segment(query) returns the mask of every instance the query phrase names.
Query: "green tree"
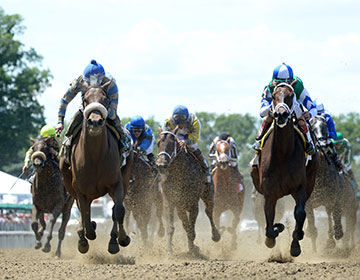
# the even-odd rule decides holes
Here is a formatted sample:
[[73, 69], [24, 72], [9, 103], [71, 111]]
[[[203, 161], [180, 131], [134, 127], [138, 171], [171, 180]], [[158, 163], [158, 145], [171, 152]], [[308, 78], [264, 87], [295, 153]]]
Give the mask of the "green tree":
[[22, 34], [25, 28], [21, 25], [22, 19], [19, 14], [6, 15], [3, 9], [0, 8], [0, 169], [17, 175], [20, 170], [15, 164], [21, 165], [24, 154], [20, 155], [19, 151], [24, 151], [30, 144], [29, 137], [38, 135], [40, 128], [45, 122], [43, 113], [44, 109], [39, 103], [37, 98], [45, 89], [49, 84], [49, 80], [51, 77], [50, 71], [40, 69], [42, 58], [33, 48], [26, 49], [23, 43], [16, 39], [17, 36]]

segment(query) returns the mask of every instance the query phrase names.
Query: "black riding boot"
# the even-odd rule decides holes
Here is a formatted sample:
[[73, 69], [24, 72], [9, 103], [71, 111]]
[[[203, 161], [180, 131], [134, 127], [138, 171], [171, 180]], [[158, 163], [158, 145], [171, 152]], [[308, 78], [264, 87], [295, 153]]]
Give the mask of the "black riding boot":
[[110, 119], [107, 119], [110, 124], [115, 128], [118, 133], [120, 137], [119, 143], [120, 147], [120, 152], [123, 153], [125, 153], [127, 157], [131, 147], [131, 136], [124, 132], [123, 126], [119, 117], [117, 115], [116, 118], [114, 120]]
[[259, 136], [255, 138], [257, 140], [253, 143], [252, 148], [255, 149], [256, 151], [260, 151], [261, 140], [264, 136], [268, 130], [271, 126], [271, 122], [267, 122], [265, 119], [262, 124], [260, 129], [261, 131]]

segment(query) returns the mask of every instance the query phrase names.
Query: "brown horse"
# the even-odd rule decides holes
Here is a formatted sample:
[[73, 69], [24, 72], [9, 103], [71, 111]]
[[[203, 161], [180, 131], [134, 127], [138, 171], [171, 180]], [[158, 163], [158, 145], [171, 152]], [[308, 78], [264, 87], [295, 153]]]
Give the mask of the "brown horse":
[[125, 217], [126, 221], [128, 225], [130, 213], [132, 212], [138, 228], [140, 229], [142, 239], [145, 245], [147, 245], [148, 239], [148, 226], [150, 221], [152, 206], [155, 205], [157, 218], [159, 223], [158, 236], [163, 237], [164, 235], [164, 228], [162, 218], [163, 206], [161, 193], [158, 188], [158, 179], [153, 175], [152, 168], [150, 165], [138, 151], [134, 151], [134, 160], [131, 172], [132, 178], [127, 195], [125, 198], [124, 203], [126, 209], [126, 213]]
[[313, 251], [317, 252], [316, 241], [318, 233], [315, 224], [315, 220], [314, 209], [320, 206], [324, 206], [328, 217], [328, 234], [327, 247], [334, 247], [335, 245], [334, 237], [337, 240], [343, 237], [342, 223], [341, 225], [342, 207], [341, 203], [344, 189], [344, 181], [339, 174], [333, 162], [326, 153], [328, 149], [327, 143], [329, 139], [328, 134], [328, 129], [326, 121], [324, 117], [318, 115], [311, 119], [312, 130], [317, 140], [315, 143], [320, 153], [320, 165], [316, 177], [314, 189], [306, 205], [306, 211], [308, 220], [308, 224], [306, 233], [311, 237]]
[[293, 88], [296, 82], [296, 79], [292, 84], [280, 83], [274, 90], [272, 97], [273, 115], [275, 124], [263, 146], [259, 161], [259, 168], [252, 168], [251, 173], [254, 185], [259, 192], [264, 195], [265, 201], [264, 209], [266, 218], [266, 238], [265, 243], [267, 247], [271, 248], [275, 246], [275, 239], [284, 228], [284, 224], [274, 224], [275, 210], [277, 200], [284, 196], [291, 194], [296, 203], [294, 211], [294, 215], [296, 222], [295, 228], [292, 235], [293, 238], [290, 251], [291, 255], [295, 257], [300, 255], [301, 251], [299, 240], [302, 240], [304, 235], [303, 228], [306, 216], [305, 205], [313, 190], [317, 168], [319, 163], [319, 157], [317, 153], [312, 158], [306, 166], [306, 159], [304, 155], [304, 142], [294, 127], [293, 117], [292, 117], [295, 94]]
[[183, 151], [178, 144], [178, 126], [172, 131], [161, 131], [159, 128], [160, 136], [158, 143], [158, 155], [157, 164], [162, 176], [162, 183], [165, 207], [168, 209], [168, 223], [167, 227], [168, 243], [168, 253], [172, 254], [172, 240], [174, 232], [174, 212], [175, 208], [186, 232], [188, 241], [189, 254], [199, 254], [199, 249], [194, 243], [196, 235], [195, 230], [195, 224], [199, 210], [199, 203], [200, 197], [204, 202], [206, 207], [205, 211], [210, 221], [212, 232], [212, 237], [213, 241], [220, 241], [220, 235], [213, 220], [213, 191], [206, 182], [206, 174], [203, 172], [199, 162], [197, 162], [187, 149]]
[[214, 221], [216, 226], [221, 229], [220, 226], [220, 215], [229, 209], [233, 214], [234, 218], [233, 217], [232, 227], [228, 229], [232, 236], [232, 249], [237, 249], [237, 230], [240, 220], [240, 214], [241, 214], [244, 202], [244, 196], [245, 192], [244, 185], [239, 183], [238, 174], [234, 168], [231, 168], [230, 155], [230, 141], [228, 138], [227, 141], [223, 140], [216, 143], [216, 166], [213, 171], [214, 191]]
[[[52, 234], [54, 226], [58, 217], [62, 214], [62, 220], [58, 235], [58, 244], [56, 252], [57, 257], [61, 257], [61, 244], [65, 235], [66, 226], [70, 217], [71, 208], [73, 204], [74, 200], [66, 190], [62, 179], [57, 160], [51, 152], [50, 138], [44, 138], [33, 140], [34, 143], [32, 147], [33, 153], [31, 158], [35, 173], [34, 182], [32, 183], [31, 190], [33, 200], [32, 221], [32, 227], [36, 238], [35, 249], [39, 249], [42, 246], [41, 241], [46, 225], [44, 218], [44, 213], [51, 213], [49, 234], [48, 235], [46, 244], [44, 245], [43, 252], [50, 252], [51, 248], [50, 242], [52, 238]], [[40, 221], [40, 229], [38, 221]]]
[[71, 167], [61, 157], [60, 166], [63, 175], [66, 188], [76, 200], [81, 216], [78, 231], [79, 238], [78, 249], [80, 253], [87, 253], [89, 246], [87, 239], [94, 240], [96, 237], [96, 223], [91, 221], [91, 204], [94, 199], [101, 197], [108, 193], [114, 202], [112, 217], [113, 222], [108, 249], [109, 253], [114, 254], [119, 252], [118, 242], [121, 246], [126, 246], [130, 243], [130, 239], [124, 230], [123, 223], [125, 213], [125, 209], [123, 205], [123, 199], [126, 194], [130, 177], [130, 170], [132, 162], [132, 150], [126, 160], [126, 165], [122, 167], [122, 160], [117, 139], [110, 128], [106, 125], [107, 109], [109, 102], [106, 92], [109, 82], [99, 87], [88, 87], [83, 95], [84, 119], [82, 125], [81, 132], [74, 138], [71, 155]]

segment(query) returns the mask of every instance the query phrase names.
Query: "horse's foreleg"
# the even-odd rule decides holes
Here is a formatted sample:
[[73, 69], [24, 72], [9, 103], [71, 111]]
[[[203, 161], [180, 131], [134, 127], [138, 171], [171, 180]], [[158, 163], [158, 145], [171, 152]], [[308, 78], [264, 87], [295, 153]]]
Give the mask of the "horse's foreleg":
[[274, 225], [275, 211], [276, 206], [277, 198], [272, 198], [265, 194], [264, 199], [265, 197], [264, 209], [266, 221], [266, 227], [265, 232], [266, 230], [266, 236], [265, 243], [268, 248], [272, 248], [274, 247], [276, 243], [275, 239], [283, 229], [279, 226], [282, 224], [277, 224], [276, 228]]
[[32, 222], [31, 226], [33, 231], [34, 231], [36, 240], [35, 243], [35, 249], [39, 249], [42, 246], [41, 241], [43, 231], [41, 232], [39, 232], [39, 225], [38, 221], [41, 213], [38, 211], [35, 205], [33, 205], [32, 210]]
[[76, 202], [76, 203], [80, 212], [80, 219], [77, 231], [78, 237], [79, 235], [78, 246], [78, 251], [83, 254], [87, 253], [87, 252], [89, 249], [89, 245], [87, 239], [85, 238], [85, 234], [83, 218], [81, 214], [79, 199], [77, 197]]
[[91, 202], [83, 195], [78, 195], [78, 205], [80, 206], [80, 210], [83, 226], [85, 226], [85, 235], [87, 239], [91, 240], [95, 240], [96, 238], [96, 231], [95, 233], [96, 224], [92, 223], [91, 220], [91, 207], [90, 209]]
[[51, 215], [50, 222], [50, 227], [47, 238], [47, 242], [45, 244], [43, 248], [43, 252], [47, 253], [50, 252], [51, 248], [50, 242], [52, 238], [52, 234], [55, 223], [61, 212], [60, 209], [59, 205], [58, 207], [56, 207]]
[[156, 215], [159, 223], [158, 235], [159, 237], [163, 237], [165, 233], [162, 217], [163, 213], [163, 203], [161, 191], [155, 190], [154, 198], [156, 211]]
[[241, 211], [238, 211], [238, 209], [232, 211], [233, 213], [234, 218], [233, 218], [231, 234], [232, 234], [232, 248], [234, 251], [237, 247], [237, 229], [240, 222], [240, 217]]
[[296, 221], [295, 228], [292, 235], [293, 239], [290, 252], [293, 257], [295, 257], [299, 256], [301, 252], [301, 248], [298, 240], [302, 240], [304, 236], [303, 227], [306, 218], [305, 205], [307, 199], [306, 188], [305, 190], [305, 185], [302, 185], [294, 196], [296, 203], [294, 211], [294, 216]]
[[173, 204], [170, 204], [166, 197], [165, 198], [165, 194], [163, 194], [164, 196], [164, 201], [163, 199], [165, 209], [167, 226], [167, 253], [171, 255], [173, 251], [172, 250], [172, 241], [175, 230], [174, 225], [174, 212], [175, 208]]
[[[121, 181], [120, 180], [115, 188], [115, 190], [113, 194], [114, 203], [113, 210], [113, 221], [118, 224], [118, 243], [123, 247], [127, 247], [130, 243], [130, 238], [126, 233], [124, 226], [125, 208], [123, 204], [124, 194], [123, 185]], [[113, 236], [113, 229], [111, 233], [111, 239]]]
[[313, 252], [317, 252], [316, 242], [318, 234], [318, 231], [315, 225], [315, 220], [314, 211], [311, 205], [312, 204], [306, 204], [306, 211], [308, 220], [307, 227], [307, 233], [311, 239]]
[[214, 196], [213, 185], [206, 184], [206, 186], [201, 194], [201, 198], [203, 201], [205, 205], [205, 212], [209, 219], [212, 230], [212, 240], [216, 242], [220, 241], [221, 236], [216, 226], [215, 225], [213, 218], [214, 200]]
[[332, 214], [334, 221], [334, 236], [337, 241], [343, 237], [343, 231], [341, 221], [342, 213], [341, 204], [339, 200], [336, 200]]
[[61, 225], [58, 232], [58, 244], [57, 249], [55, 255], [60, 258], [61, 256], [61, 245], [63, 240], [65, 236], [66, 227], [68, 222], [70, 218], [72, 205], [73, 205], [74, 199], [69, 193], [67, 197], [65, 200], [65, 205], [63, 206], [62, 213], [62, 220]]

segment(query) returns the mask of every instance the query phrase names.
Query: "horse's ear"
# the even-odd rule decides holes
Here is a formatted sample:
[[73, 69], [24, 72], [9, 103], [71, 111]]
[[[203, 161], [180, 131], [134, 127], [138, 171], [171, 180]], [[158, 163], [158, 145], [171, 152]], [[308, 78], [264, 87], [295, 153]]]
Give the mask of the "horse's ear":
[[161, 127], [162, 126], [158, 126], [158, 132], [159, 134], [163, 131]]
[[30, 141], [33, 143], [35, 143], [36, 139], [31, 137], [30, 136]]
[[294, 88], [297, 82], [296, 78], [295, 80], [290, 83], [290, 85]]
[[111, 82], [111, 80], [108, 81], [101, 86], [102, 90], [103, 89], [106, 93]]
[[230, 143], [230, 136], [228, 136], [226, 140], [226, 142]]

